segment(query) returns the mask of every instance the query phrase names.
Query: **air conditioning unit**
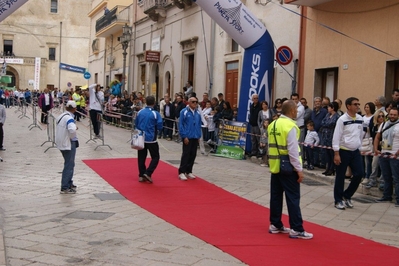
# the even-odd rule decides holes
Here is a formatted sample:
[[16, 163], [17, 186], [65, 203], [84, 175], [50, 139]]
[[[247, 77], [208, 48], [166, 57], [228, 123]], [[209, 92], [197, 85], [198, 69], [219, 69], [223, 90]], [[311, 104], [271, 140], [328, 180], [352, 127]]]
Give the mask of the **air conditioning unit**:
[[114, 57], [110, 56], [108, 56], [107, 59], [107, 65], [114, 65]]

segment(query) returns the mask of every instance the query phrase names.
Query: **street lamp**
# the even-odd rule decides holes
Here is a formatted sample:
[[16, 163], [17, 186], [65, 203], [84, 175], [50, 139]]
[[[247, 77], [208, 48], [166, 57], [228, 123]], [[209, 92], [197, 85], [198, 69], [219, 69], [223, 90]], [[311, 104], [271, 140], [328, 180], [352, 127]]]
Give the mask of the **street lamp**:
[[123, 52], [123, 73], [122, 80], [121, 93], [125, 92], [124, 91], [126, 80], [126, 74], [125, 76], [126, 68], [126, 59], [127, 53], [126, 51], [128, 47], [130, 41], [131, 35], [131, 30], [133, 29], [126, 24], [122, 27], [122, 35], [120, 38], [120, 42], [122, 46]]

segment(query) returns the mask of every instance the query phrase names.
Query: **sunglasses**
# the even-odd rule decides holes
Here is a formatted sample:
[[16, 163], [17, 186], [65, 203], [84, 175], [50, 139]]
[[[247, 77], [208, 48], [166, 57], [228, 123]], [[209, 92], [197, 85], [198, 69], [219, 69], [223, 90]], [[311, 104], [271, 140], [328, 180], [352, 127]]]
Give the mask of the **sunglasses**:
[[362, 104], [359, 103], [355, 103], [351, 105], [359, 106]]
[[198, 101], [189, 101], [192, 103], [198, 103]]
[[384, 118], [386, 116], [382, 115], [378, 115], [378, 118]]

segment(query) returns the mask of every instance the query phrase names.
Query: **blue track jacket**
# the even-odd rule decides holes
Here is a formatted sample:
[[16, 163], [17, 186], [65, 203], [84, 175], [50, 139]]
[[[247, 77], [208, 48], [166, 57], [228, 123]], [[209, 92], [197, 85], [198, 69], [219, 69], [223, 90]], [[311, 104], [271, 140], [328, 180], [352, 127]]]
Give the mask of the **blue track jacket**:
[[157, 130], [162, 131], [163, 127], [163, 123], [162, 118], [159, 112], [152, 109], [154, 108], [150, 107], [145, 107], [145, 108], [139, 111], [135, 122], [136, 128], [145, 132], [145, 142], [149, 143], [158, 141], [157, 140]]
[[201, 116], [196, 108], [194, 112], [187, 106], [186, 108], [182, 109], [180, 113], [179, 124], [179, 133], [182, 139], [186, 138], [191, 139], [200, 139], [201, 137]]

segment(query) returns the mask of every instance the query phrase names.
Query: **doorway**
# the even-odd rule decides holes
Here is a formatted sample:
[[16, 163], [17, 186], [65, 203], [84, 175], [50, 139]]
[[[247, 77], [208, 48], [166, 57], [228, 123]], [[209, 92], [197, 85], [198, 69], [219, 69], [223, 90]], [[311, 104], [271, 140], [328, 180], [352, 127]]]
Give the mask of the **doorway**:
[[237, 106], [238, 100], [238, 79], [239, 75], [238, 66], [238, 61], [235, 61], [231, 62], [227, 62], [226, 64], [226, 68], [225, 89], [225, 100], [229, 102], [232, 107]]
[[338, 81], [338, 68], [328, 68], [324, 69], [316, 69], [315, 72], [314, 96], [325, 97], [329, 97], [332, 101], [337, 97]]

